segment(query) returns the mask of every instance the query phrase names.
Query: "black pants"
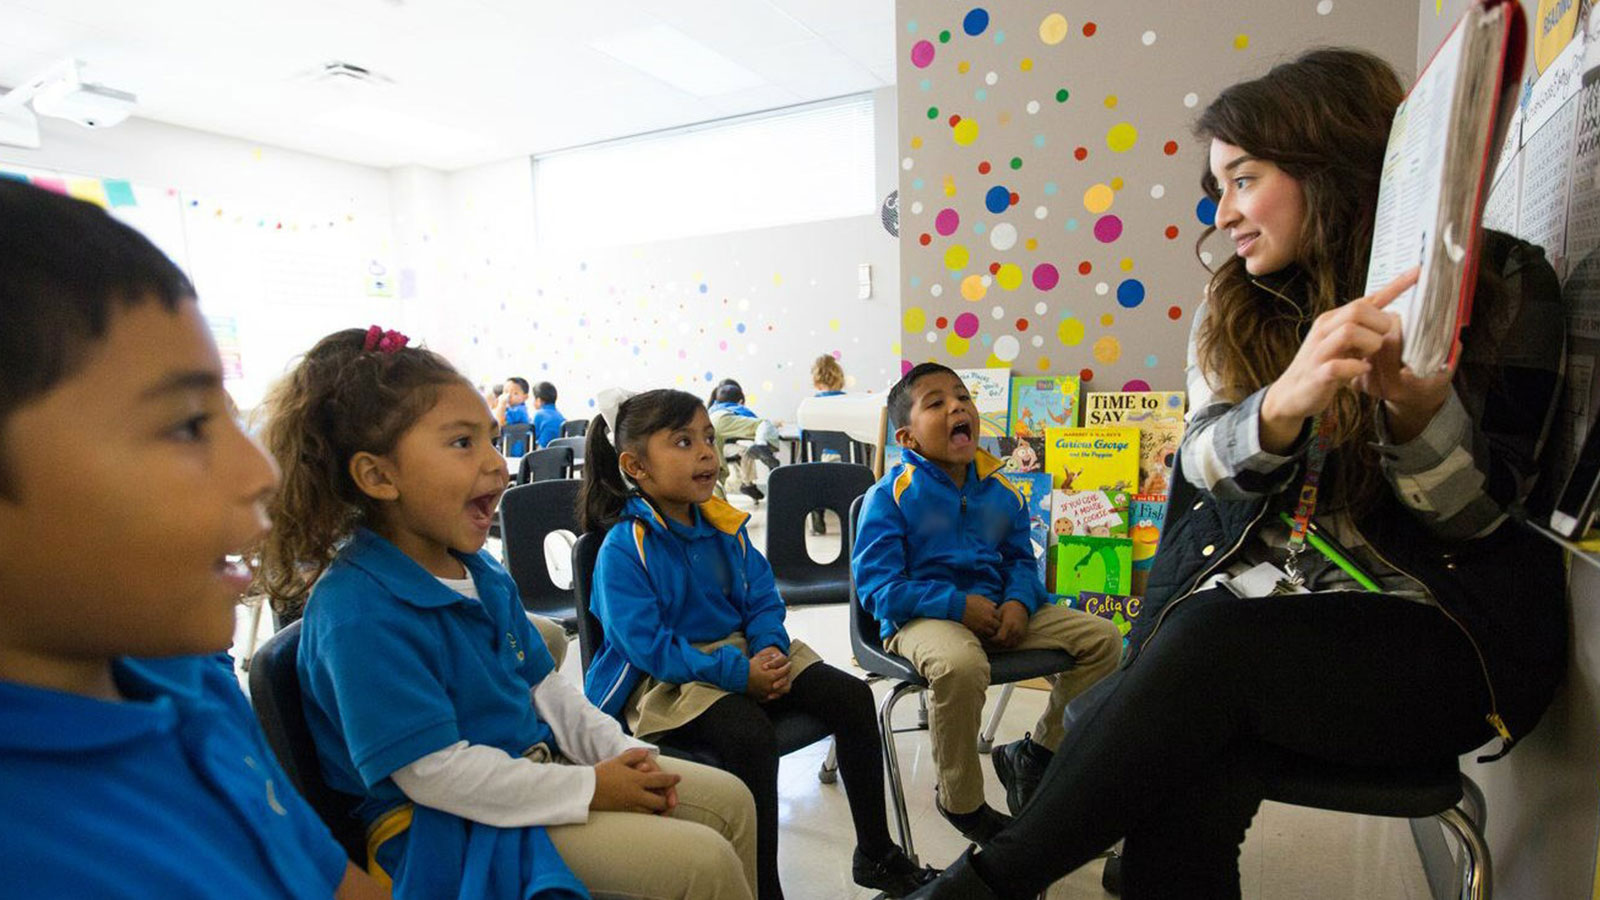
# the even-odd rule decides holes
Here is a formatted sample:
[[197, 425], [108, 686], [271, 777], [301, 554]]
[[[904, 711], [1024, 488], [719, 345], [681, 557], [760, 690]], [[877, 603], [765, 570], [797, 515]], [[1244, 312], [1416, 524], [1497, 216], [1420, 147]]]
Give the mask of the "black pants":
[[886, 825], [882, 751], [871, 691], [866, 682], [823, 663], [815, 663], [793, 680], [789, 694], [767, 704], [742, 695], [726, 695], [691, 722], [662, 736], [661, 744], [689, 749], [708, 749], [720, 759], [723, 768], [740, 778], [753, 793], [757, 812], [757, 869], [760, 899], [782, 898], [777, 861], [778, 822], [777, 783], [779, 759], [771, 717], [785, 711], [804, 711], [826, 722], [835, 738], [839, 768], [848, 797], [859, 849], [876, 856], [893, 846]]
[[1001, 898], [1030, 897], [1124, 838], [1124, 898], [1238, 898], [1238, 848], [1262, 798], [1264, 767], [1288, 754], [1358, 765], [1407, 765], [1466, 752], [1493, 736], [1483, 717], [1489, 708], [1483, 673], [1469, 639], [1437, 608], [1372, 593], [1327, 593], [1243, 600], [1220, 588], [1190, 597], [1174, 608], [1134, 662], [1094, 689], [1086, 709], [1072, 709], [1068, 732], [1030, 803], [1016, 821], [974, 859], [978, 872]]

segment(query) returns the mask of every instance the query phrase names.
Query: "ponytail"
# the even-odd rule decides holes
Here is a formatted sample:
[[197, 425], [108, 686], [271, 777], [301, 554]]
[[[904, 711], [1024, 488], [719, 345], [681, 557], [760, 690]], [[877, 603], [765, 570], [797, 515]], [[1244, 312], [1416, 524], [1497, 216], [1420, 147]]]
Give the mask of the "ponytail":
[[301, 609], [314, 581], [330, 566], [340, 542], [376, 512], [372, 500], [360, 491], [347, 471], [352, 456], [363, 451], [381, 455], [391, 452], [404, 432], [433, 406], [442, 385], [467, 382], [442, 356], [421, 348], [368, 349], [368, 330], [350, 329], [331, 334], [319, 341], [270, 392], [264, 405], [267, 418], [261, 437], [282, 472], [282, 485], [267, 507], [273, 526], [263, 544], [257, 581], [280, 615], [292, 615]]
[[635, 395], [625, 400], [617, 407], [614, 440], [604, 416], [596, 416], [587, 429], [582, 484], [577, 502], [580, 527], [585, 532], [606, 530], [619, 519], [627, 500], [638, 492], [624, 480], [620, 467], [620, 452], [627, 451], [643, 456], [650, 436], [658, 431], [685, 427], [704, 406], [696, 396], [678, 390], [658, 389]]

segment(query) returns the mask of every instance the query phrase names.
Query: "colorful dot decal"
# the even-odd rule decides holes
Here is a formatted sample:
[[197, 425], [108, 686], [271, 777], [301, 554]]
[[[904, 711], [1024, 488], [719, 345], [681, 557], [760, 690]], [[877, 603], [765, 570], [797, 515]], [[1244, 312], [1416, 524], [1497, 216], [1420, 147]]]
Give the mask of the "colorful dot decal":
[[972, 118], [958, 120], [952, 127], [952, 138], [957, 145], [964, 146], [970, 146], [978, 139], [980, 131], [978, 123]]
[[1103, 213], [1110, 209], [1114, 201], [1114, 192], [1107, 184], [1095, 184], [1085, 191], [1083, 199], [1083, 205], [1088, 212], [1098, 215]]
[[903, 327], [906, 332], [919, 332], [926, 326], [926, 311], [919, 307], [910, 307], [903, 312]]
[[962, 338], [970, 339], [977, 333], [980, 326], [980, 319], [971, 312], [964, 312], [955, 319], [953, 327], [954, 333]]
[[987, 293], [987, 286], [981, 276], [975, 275], [970, 275], [962, 279], [961, 286], [961, 296], [968, 301], [975, 302], [983, 299]]
[[1126, 392], [1148, 392], [1152, 389], [1148, 382], [1141, 379], [1133, 379], [1124, 383], [1122, 390]]
[[995, 281], [1003, 290], [1013, 291], [1022, 285], [1023, 275], [1021, 267], [1013, 263], [1007, 263], [1000, 266], [995, 276]]
[[1126, 279], [1119, 284], [1117, 290], [1117, 302], [1124, 308], [1135, 308], [1143, 303], [1146, 295], [1145, 287], [1139, 279]]
[[992, 348], [993, 355], [1004, 362], [1008, 363], [1016, 359], [1021, 349], [1020, 342], [1013, 335], [1005, 335], [995, 339]]
[[952, 357], [963, 357], [970, 349], [970, 341], [952, 332], [945, 337], [945, 348], [947, 353]]
[[960, 218], [956, 210], [952, 208], [945, 208], [938, 213], [935, 218], [935, 229], [941, 236], [948, 236], [952, 234], [959, 228]]
[[1097, 362], [1108, 365], [1112, 364], [1120, 359], [1122, 350], [1120, 341], [1114, 336], [1108, 335], [1100, 338], [1093, 344], [1092, 353]]
[[1121, 236], [1123, 229], [1123, 223], [1117, 215], [1106, 215], [1097, 220], [1094, 226], [1094, 234], [1096, 239], [1102, 243], [1113, 243]]
[[1058, 325], [1057, 336], [1063, 345], [1073, 347], [1080, 345], [1085, 337], [1085, 326], [1079, 319], [1069, 317], [1061, 320]]
[[1032, 274], [1032, 280], [1035, 288], [1041, 291], [1050, 291], [1059, 283], [1060, 276], [1056, 267], [1049, 263], [1044, 263], [1035, 267]]
[[1197, 204], [1195, 212], [1196, 217], [1201, 224], [1209, 227], [1215, 224], [1215, 218], [1217, 210], [1217, 202], [1209, 197], [1203, 197]]
[[1126, 122], [1122, 122], [1115, 125], [1108, 131], [1106, 139], [1107, 145], [1113, 152], [1122, 153], [1131, 150], [1136, 144], [1138, 137], [1137, 128]]
[[912, 64], [918, 68], [927, 68], [935, 59], [935, 49], [933, 44], [925, 39], [913, 44], [910, 57]]
[[1042, 20], [1039, 27], [1039, 38], [1044, 44], [1053, 46], [1060, 43], [1066, 38], [1069, 28], [1069, 24], [1065, 16], [1060, 13], [1051, 13]]
[[957, 271], [965, 269], [969, 262], [969, 254], [966, 247], [959, 244], [949, 246], [945, 253], [944, 262], [946, 268]]
[[1011, 204], [1011, 193], [1006, 187], [997, 185], [989, 189], [985, 195], [985, 207], [991, 213], [998, 214], [1004, 212]]
[[962, 26], [965, 33], [970, 36], [977, 36], [982, 34], [988, 27], [990, 20], [989, 12], [981, 7], [973, 9], [967, 13], [963, 20]]
[[995, 225], [990, 232], [989, 239], [992, 247], [997, 250], [1004, 251], [1011, 249], [1016, 243], [1018, 235], [1015, 226], [1007, 222], [1002, 222]]

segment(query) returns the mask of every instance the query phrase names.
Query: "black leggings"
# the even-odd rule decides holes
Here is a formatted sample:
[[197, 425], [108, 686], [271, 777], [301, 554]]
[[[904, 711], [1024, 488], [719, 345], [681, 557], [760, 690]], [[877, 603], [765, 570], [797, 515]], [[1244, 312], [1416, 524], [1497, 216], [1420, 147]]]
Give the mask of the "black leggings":
[[1413, 765], [1466, 752], [1492, 736], [1484, 717], [1489, 708], [1483, 673], [1469, 639], [1437, 608], [1374, 593], [1327, 593], [1242, 600], [1221, 589], [1194, 595], [1174, 608], [1134, 662], [1093, 689], [1094, 697], [1074, 718], [1033, 799], [1011, 826], [975, 857], [975, 868], [1000, 898], [1029, 898], [1124, 838], [1124, 897], [1130, 900], [1239, 897], [1238, 848], [1262, 798], [1264, 767], [1285, 753], [1357, 765]]
[[868, 854], [879, 856], [892, 846], [886, 821], [882, 750], [871, 691], [865, 682], [819, 661], [794, 678], [789, 694], [769, 703], [760, 703], [744, 695], [728, 694], [688, 724], [660, 736], [661, 744], [689, 749], [710, 749], [721, 761], [722, 767], [742, 780], [753, 793], [757, 812], [757, 869], [760, 899], [782, 898], [777, 861], [778, 822], [777, 783], [779, 758], [771, 716], [779, 711], [805, 711], [826, 723], [836, 739], [838, 765], [849, 801], [858, 847]]

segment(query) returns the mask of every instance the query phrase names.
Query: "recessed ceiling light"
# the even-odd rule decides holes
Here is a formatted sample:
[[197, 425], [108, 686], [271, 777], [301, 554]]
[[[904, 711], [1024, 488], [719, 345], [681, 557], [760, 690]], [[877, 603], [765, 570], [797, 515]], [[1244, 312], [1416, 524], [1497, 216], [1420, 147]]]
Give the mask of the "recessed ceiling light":
[[697, 97], [710, 97], [765, 85], [766, 79], [671, 26], [659, 24], [650, 27], [621, 33], [590, 42], [588, 47]]

